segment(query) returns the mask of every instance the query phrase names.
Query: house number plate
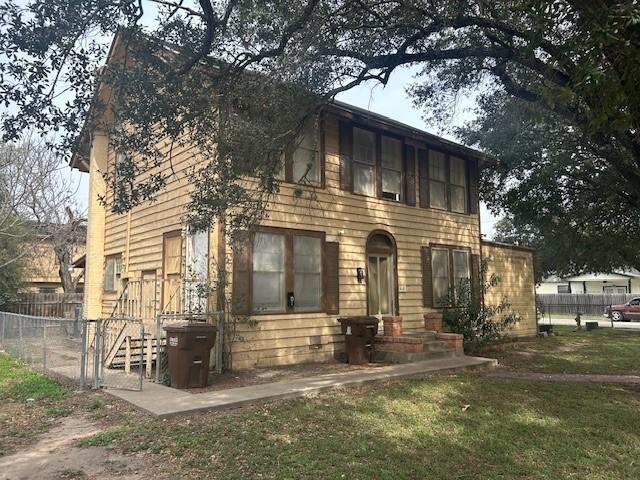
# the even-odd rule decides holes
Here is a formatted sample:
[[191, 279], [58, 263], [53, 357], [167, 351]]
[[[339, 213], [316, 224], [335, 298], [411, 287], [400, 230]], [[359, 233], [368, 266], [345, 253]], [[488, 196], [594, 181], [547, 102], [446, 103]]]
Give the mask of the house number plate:
[[178, 337], [169, 337], [169, 346], [174, 347], [178, 346]]

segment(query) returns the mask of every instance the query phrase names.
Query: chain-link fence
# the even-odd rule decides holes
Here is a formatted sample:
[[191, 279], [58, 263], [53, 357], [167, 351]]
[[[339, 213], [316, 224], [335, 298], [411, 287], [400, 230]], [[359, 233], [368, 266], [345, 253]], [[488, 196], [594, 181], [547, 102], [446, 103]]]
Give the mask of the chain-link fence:
[[223, 366], [223, 345], [224, 331], [223, 312], [215, 312], [211, 313], [192, 313], [170, 314], [158, 314], [156, 317], [156, 323], [153, 342], [153, 354], [155, 370], [155, 382], [160, 383], [169, 384], [168, 368], [168, 364], [166, 352], [166, 333], [163, 327], [173, 324], [180, 324], [198, 322], [204, 322], [212, 324], [217, 327], [217, 332], [215, 345], [211, 352], [210, 366], [215, 366], [216, 372], [221, 373]]
[[86, 340], [87, 322], [82, 319], [68, 319], [64, 318], [31, 316], [6, 312], [0, 312], [0, 349], [19, 359], [31, 368], [70, 382], [82, 389], [88, 381], [92, 381], [92, 372], [94, 371], [93, 358], [87, 355]]
[[109, 318], [100, 320], [89, 322], [89, 354], [93, 355], [97, 366], [93, 387], [106, 387], [136, 390], [142, 390], [143, 376], [146, 369], [151, 369], [152, 362], [151, 333], [145, 334], [144, 326], [141, 320], [129, 318]]

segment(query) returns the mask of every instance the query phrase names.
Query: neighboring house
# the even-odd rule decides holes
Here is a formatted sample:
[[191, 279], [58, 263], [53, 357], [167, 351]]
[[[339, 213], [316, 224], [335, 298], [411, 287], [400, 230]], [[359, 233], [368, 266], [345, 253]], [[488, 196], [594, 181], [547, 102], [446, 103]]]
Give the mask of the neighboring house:
[[564, 293], [581, 294], [640, 294], [640, 272], [636, 270], [632, 269], [630, 270], [613, 272], [611, 273], [589, 273], [561, 278], [554, 276], [545, 278], [536, 287], [536, 293], [541, 294], [560, 294]]
[[[34, 244], [30, 247], [31, 251], [24, 261], [24, 278], [23, 285], [21, 289], [23, 292], [46, 293], [61, 293], [64, 291], [59, 272], [60, 266], [54, 250], [54, 246], [47, 229], [36, 226]], [[80, 238], [72, 249], [72, 257], [74, 260], [79, 259], [85, 254], [85, 243], [84, 238]], [[77, 266], [75, 263], [71, 265], [74, 269], [72, 276], [75, 278], [80, 277], [77, 286], [76, 291], [81, 293], [84, 289], [84, 284], [82, 272], [83, 267]]]
[[[522, 319], [512, 332], [516, 335], [535, 335], [536, 325], [532, 251], [481, 241], [478, 196], [478, 173], [484, 158], [482, 153], [353, 106], [335, 102], [322, 111], [319, 131], [311, 131], [288, 161], [286, 178], [267, 210], [267, 216], [252, 241], [235, 254], [219, 224], [206, 233], [192, 234], [182, 220], [192, 187], [185, 173], [198, 160], [192, 152], [174, 154], [172, 161], [161, 168], [177, 172], [154, 202], [133, 208], [128, 214], [117, 215], [97, 199], [100, 194], [110, 198], [103, 175], [113, 168], [117, 157], [104, 130], [85, 131], [71, 165], [89, 174], [88, 246], [86, 260], [85, 315], [89, 318], [106, 317], [118, 312], [137, 317], [152, 325], [155, 313], [223, 309], [222, 298], [232, 298], [236, 313], [249, 316], [257, 322], [238, 326], [243, 341], [234, 344], [234, 368], [329, 360], [344, 347], [337, 317], [354, 315], [403, 316], [404, 330], [424, 330], [423, 315], [442, 309], [441, 300], [460, 279], [469, 278], [477, 284], [481, 259], [490, 259], [490, 270], [499, 273], [505, 280], [493, 295], [513, 296]], [[212, 292], [207, 299], [192, 296], [191, 284], [216, 278], [216, 265], [225, 265], [230, 281], [225, 292]], [[298, 185], [296, 176], [310, 165], [311, 186]], [[301, 200], [295, 190], [315, 191], [314, 200]]]

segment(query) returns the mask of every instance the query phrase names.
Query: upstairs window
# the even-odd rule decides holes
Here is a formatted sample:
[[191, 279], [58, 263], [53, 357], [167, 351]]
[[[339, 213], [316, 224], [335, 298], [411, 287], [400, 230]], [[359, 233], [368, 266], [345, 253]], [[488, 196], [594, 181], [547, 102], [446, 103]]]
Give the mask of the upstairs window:
[[400, 202], [402, 189], [402, 168], [403, 160], [402, 141], [391, 137], [381, 136], [381, 155], [382, 177], [382, 197]]
[[120, 282], [121, 274], [121, 263], [122, 261], [121, 254], [107, 256], [105, 261], [104, 284], [104, 291], [113, 292], [117, 291]]
[[295, 149], [292, 155], [292, 181], [295, 183], [308, 183], [314, 185], [319, 185], [321, 181], [319, 155], [317, 149], [317, 143], [311, 130], [306, 130], [301, 136], [298, 141]]
[[314, 121], [312, 124], [305, 127], [301, 133], [292, 144], [287, 147], [281, 154], [282, 167], [280, 171], [276, 174], [275, 178], [281, 181], [305, 185], [322, 186], [323, 182], [322, 164], [317, 131], [317, 125]]
[[466, 213], [467, 207], [467, 181], [466, 162], [461, 158], [453, 156], [450, 156], [450, 195], [451, 211], [459, 213]]
[[430, 150], [429, 153], [429, 192], [430, 208], [447, 209], [446, 185], [447, 175], [446, 156], [441, 152]]
[[358, 128], [353, 128], [353, 190], [355, 193], [371, 196], [376, 196], [376, 137], [374, 133], [369, 131]]

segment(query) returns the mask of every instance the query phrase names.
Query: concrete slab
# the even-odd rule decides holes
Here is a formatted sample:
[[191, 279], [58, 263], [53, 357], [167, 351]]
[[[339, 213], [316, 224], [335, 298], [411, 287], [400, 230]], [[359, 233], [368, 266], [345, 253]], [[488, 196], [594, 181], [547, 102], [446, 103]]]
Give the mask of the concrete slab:
[[427, 374], [497, 365], [497, 360], [479, 357], [460, 356], [448, 358], [374, 368], [367, 370], [361, 370], [337, 373], [237, 388], [193, 394], [154, 383], [145, 383], [142, 391], [132, 391], [113, 389], [105, 389], [107, 393], [126, 401], [160, 418], [191, 412], [229, 408], [281, 399], [290, 399], [341, 387], [383, 380], [423, 376]]

